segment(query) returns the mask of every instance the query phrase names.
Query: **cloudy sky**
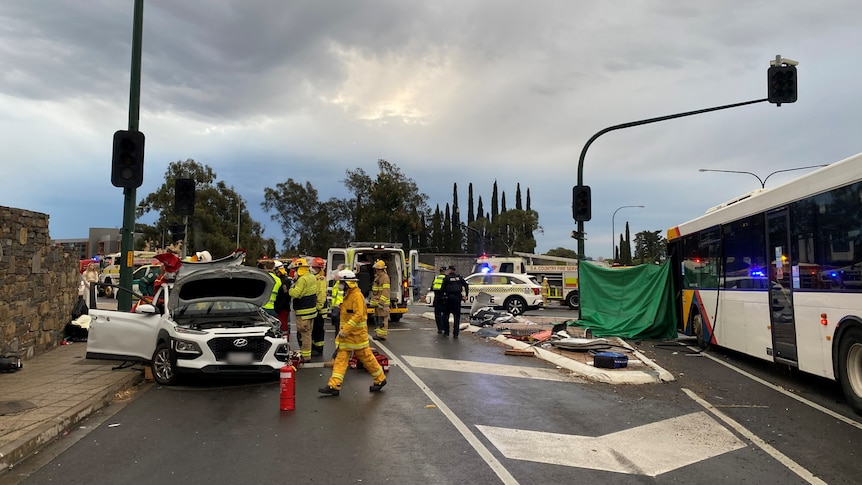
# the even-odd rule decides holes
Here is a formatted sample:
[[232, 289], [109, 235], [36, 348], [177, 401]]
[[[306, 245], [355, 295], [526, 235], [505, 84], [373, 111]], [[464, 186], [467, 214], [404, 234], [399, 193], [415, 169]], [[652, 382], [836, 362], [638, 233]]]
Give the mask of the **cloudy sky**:
[[[799, 102], [778, 107], [767, 102], [606, 133], [587, 151], [583, 180], [593, 191], [592, 220], [585, 225], [587, 256], [611, 257], [613, 221], [618, 234], [628, 220], [632, 232], [662, 230], [698, 216], [710, 207], [761, 186], [755, 177], [746, 174], [702, 173], [699, 168], [750, 171], [762, 177], [777, 170], [834, 162], [862, 151], [862, 90], [858, 49], [862, 44], [862, 6], [855, 0], [697, 0], [421, 1], [145, 0], [140, 125], [146, 136], [145, 184], [136, 191], [139, 200], [161, 185], [170, 162], [191, 159], [213, 168], [219, 178], [238, 190], [269, 237], [281, 241], [281, 230], [260, 207], [264, 189], [291, 178], [311, 182], [323, 198], [345, 196], [345, 170], [360, 168], [373, 175], [380, 158], [393, 162], [429, 196], [431, 208], [451, 202], [452, 185], [457, 182], [463, 208], [469, 183], [488, 209], [494, 179], [513, 207], [516, 183], [531, 190], [532, 206], [540, 215], [537, 253], [561, 246], [576, 249], [570, 202], [581, 150], [592, 135], [611, 125], [766, 98], [766, 69], [777, 54], [799, 61]], [[128, 127], [133, 0], [2, 0], [0, 12], [0, 204], [49, 214], [52, 239], [86, 238], [89, 227], [121, 227], [124, 194], [110, 183], [112, 132]], [[806, 172], [774, 174], [766, 183], [769, 189]]]

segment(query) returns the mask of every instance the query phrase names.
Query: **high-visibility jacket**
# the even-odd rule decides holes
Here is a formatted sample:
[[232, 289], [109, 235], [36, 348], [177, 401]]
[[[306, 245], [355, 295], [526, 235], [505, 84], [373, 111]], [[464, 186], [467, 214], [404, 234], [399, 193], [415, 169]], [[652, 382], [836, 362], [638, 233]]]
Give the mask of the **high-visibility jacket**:
[[274, 310], [276, 298], [277, 298], [282, 285], [281, 279], [273, 273], [268, 274], [274, 279], [275, 283], [271, 292], [269, 300], [264, 304], [262, 308], [266, 310]]
[[442, 291], [443, 287], [443, 283], [445, 279], [446, 275], [444, 274], [438, 274], [433, 281], [432, 286], [432, 291]]
[[339, 334], [336, 340], [336, 344], [339, 349], [352, 350], [358, 350], [369, 346], [367, 326], [367, 309], [365, 305], [365, 301], [361, 291], [357, 286], [349, 284], [340, 307], [340, 325]]
[[370, 299], [370, 306], [374, 308], [376, 312], [383, 314], [387, 313], [390, 307], [390, 279], [388, 274], [384, 271], [379, 271], [375, 276], [372, 285]]
[[298, 271], [302, 273], [290, 289], [288, 294], [292, 297], [294, 309], [298, 318], [305, 320], [314, 318], [317, 314], [317, 298], [318, 288], [317, 281], [314, 275], [306, 271]]
[[344, 294], [339, 288], [339, 283], [336, 281], [331, 290], [331, 302], [332, 306], [339, 306], [342, 302], [344, 298]]
[[316, 280], [318, 287], [316, 306], [318, 313], [323, 314], [323, 310], [326, 304], [327, 283], [324, 272], [320, 271], [316, 276]]

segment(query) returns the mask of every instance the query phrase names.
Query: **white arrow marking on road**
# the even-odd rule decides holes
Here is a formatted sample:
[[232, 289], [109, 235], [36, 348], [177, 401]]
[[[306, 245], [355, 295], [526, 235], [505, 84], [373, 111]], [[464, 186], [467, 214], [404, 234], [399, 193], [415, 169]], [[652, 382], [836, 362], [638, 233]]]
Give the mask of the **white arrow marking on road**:
[[580, 380], [555, 369], [485, 363], [481, 362], [409, 356], [400, 357], [412, 367], [461, 372], [487, 374], [500, 376], [570, 382], [575, 382]]
[[630, 474], [655, 476], [747, 446], [703, 411], [597, 437], [593, 437], [484, 426], [476, 426], [506, 458], [535, 462]]

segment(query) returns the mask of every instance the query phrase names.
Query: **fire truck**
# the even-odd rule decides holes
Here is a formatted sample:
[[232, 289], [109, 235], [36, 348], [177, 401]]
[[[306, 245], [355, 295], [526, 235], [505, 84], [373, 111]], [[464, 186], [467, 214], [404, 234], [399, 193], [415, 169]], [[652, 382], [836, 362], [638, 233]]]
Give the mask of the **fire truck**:
[[473, 268], [473, 273], [494, 272], [525, 274], [535, 277], [541, 284], [546, 277], [548, 281], [547, 296], [548, 301], [556, 301], [567, 306], [571, 309], [579, 309], [578, 270], [578, 259], [519, 252], [513, 252], [513, 256], [490, 256], [484, 255], [476, 259]]
[[[385, 262], [390, 279], [390, 322], [398, 322], [407, 311], [407, 304], [410, 293], [410, 283], [408, 277], [408, 269], [405, 254], [400, 243], [372, 242], [354, 242], [343, 248], [329, 248], [327, 258], [327, 281], [330, 288], [334, 283], [336, 269], [341, 265], [346, 269], [353, 270], [357, 276], [359, 288], [366, 297], [370, 295], [373, 276], [372, 266], [377, 259]], [[368, 308], [369, 314], [373, 314], [373, 308]]]

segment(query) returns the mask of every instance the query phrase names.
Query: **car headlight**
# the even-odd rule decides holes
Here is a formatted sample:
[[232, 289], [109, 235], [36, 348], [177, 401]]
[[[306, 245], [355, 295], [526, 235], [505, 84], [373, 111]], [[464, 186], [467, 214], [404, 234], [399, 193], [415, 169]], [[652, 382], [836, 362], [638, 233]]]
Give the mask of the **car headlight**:
[[175, 352], [183, 354], [190, 354], [199, 355], [203, 353], [197, 343], [189, 341], [181, 340], [175, 340]]
[[205, 331], [204, 331], [187, 328], [188, 327], [175, 326], [174, 329], [177, 333], [182, 333], [196, 335], [205, 335], [209, 333]]

